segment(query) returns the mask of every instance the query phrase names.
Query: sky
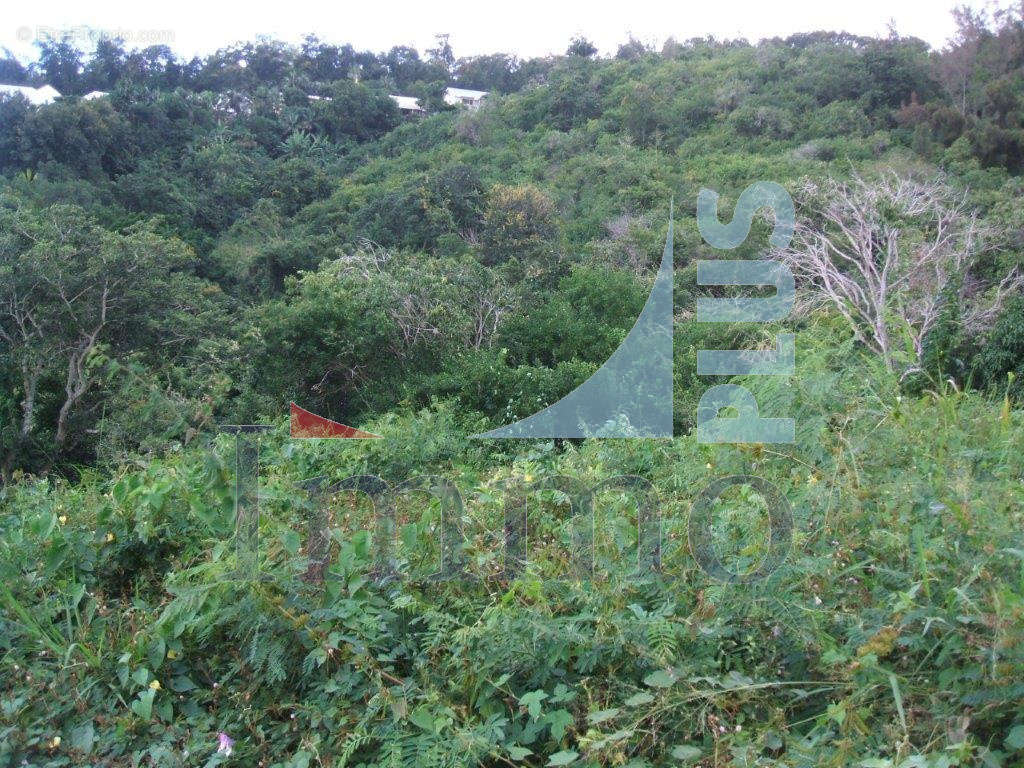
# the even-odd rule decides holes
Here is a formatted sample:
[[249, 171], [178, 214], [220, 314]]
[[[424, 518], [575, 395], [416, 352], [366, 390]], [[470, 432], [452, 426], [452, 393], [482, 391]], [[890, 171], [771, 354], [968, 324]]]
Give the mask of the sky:
[[[670, 36], [680, 40], [711, 35], [722, 40], [743, 37], [752, 41], [799, 32], [827, 29], [867, 35], [885, 35], [891, 22], [903, 35], [914, 35], [941, 49], [953, 32], [951, 9], [964, 0], [706, 0], [609, 2], [568, 0], [521, 0], [499, 3], [457, 1], [447, 2], [316, 2], [293, 0], [283, 3], [247, 3], [186, 0], [147, 3], [136, 0], [43, 0], [8, 5], [0, 22], [0, 44], [24, 59], [34, 59], [33, 39], [46, 34], [70, 32], [83, 49], [91, 49], [88, 29], [122, 37], [129, 48], [166, 43], [182, 57], [207, 54], [231, 44], [264, 35], [295, 43], [311, 32], [326, 42], [351, 43], [357, 48], [384, 51], [396, 45], [410, 45], [422, 51], [432, 46], [435, 33], [448, 33], [457, 57], [503, 51], [523, 58], [564, 52], [570, 38], [581, 34], [594, 42], [603, 54], [612, 53], [631, 36], [659, 47]], [[984, 7], [984, 0], [966, 0], [971, 6]]]

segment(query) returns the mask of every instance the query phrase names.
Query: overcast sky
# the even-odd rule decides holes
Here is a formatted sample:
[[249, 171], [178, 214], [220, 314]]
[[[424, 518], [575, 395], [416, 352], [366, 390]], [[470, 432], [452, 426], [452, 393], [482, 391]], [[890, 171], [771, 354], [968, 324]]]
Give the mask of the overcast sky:
[[[148, 3], [143, 0], [42, 0], [31, 3], [8, 3], [0, 23], [0, 44], [23, 58], [34, 58], [33, 38], [47, 31], [73, 30], [85, 42], [84, 26], [121, 35], [131, 48], [166, 42], [181, 56], [204, 55], [231, 43], [265, 35], [297, 43], [309, 32], [329, 42], [350, 42], [360, 49], [385, 50], [395, 45], [411, 45], [423, 50], [431, 46], [435, 33], [448, 32], [457, 56], [503, 51], [526, 57], [563, 52], [570, 37], [581, 34], [595, 42], [603, 53], [612, 53], [630, 36], [659, 45], [670, 35], [681, 40], [710, 34], [718, 38], [744, 37], [752, 41], [801, 31], [840, 30], [867, 35], [884, 35], [891, 21], [902, 34], [917, 36], [940, 48], [954, 30], [950, 12], [959, 0], [708, 0], [672, 2], [645, 0], [611, 3], [552, 0], [517, 0], [513, 2], [344, 2], [319, 3], [302, 0], [240, 3], [190, 0]], [[986, 5], [982, 0], [967, 0], [977, 8]]]

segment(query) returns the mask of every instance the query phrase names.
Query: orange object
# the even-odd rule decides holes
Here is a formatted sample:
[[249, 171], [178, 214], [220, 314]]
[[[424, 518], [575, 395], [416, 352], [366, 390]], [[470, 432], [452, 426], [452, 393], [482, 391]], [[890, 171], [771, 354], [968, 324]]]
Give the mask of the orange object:
[[299, 439], [381, 439], [381, 436], [354, 428], [328, 419], [301, 408], [293, 402], [290, 405], [290, 434], [292, 438]]

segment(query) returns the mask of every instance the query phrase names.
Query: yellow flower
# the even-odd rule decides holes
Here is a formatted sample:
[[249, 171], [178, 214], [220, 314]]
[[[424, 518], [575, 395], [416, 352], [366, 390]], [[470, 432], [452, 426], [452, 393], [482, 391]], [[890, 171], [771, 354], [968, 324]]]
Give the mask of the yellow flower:
[[712, 465], [711, 463], [707, 463], [706, 466], [707, 469], [712, 469]]
[[170, 648], [167, 652], [167, 658], [172, 660], [177, 658], [179, 654], [174, 650]]
[[113, 533], [108, 532], [106, 535], [106, 542], [110, 543], [114, 541], [115, 537]]
[[55, 749], [59, 747], [62, 741], [60, 735], [54, 736], [50, 744], [51, 749]]
[[808, 484], [816, 484], [818, 481], [817, 477], [813, 475], [809, 475], [808, 480]]
[[149, 683], [149, 688], [155, 691], [160, 691], [161, 687], [159, 680], [155, 679]]
[[62, 515], [58, 517], [59, 524], [67, 524], [68, 518], [66, 515]]
[[531, 482], [533, 479], [533, 475], [528, 473], [524, 475], [524, 480], [527, 482]]

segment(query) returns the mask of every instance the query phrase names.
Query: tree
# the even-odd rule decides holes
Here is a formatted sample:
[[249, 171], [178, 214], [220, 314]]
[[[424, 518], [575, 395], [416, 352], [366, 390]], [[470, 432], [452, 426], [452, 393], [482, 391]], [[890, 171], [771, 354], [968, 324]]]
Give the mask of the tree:
[[140, 51], [134, 50], [127, 55], [124, 69], [126, 74], [135, 83], [150, 88], [170, 89], [188, 84], [197, 79], [203, 68], [197, 58], [187, 63], [179, 62], [170, 48], [165, 45], [154, 45]]
[[339, 80], [329, 89], [330, 99], [317, 101], [314, 105], [314, 123], [320, 131], [336, 142], [347, 138], [357, 141], [363, 141], [379, 138], [399, 124], [401, 117], [397, 105], [385, 93], [348, 80]]
[[988, 20], [984, 11], [978, 11], [966, 6], [960, 6], [953, 11], [956, 28], [955, 36], [939, 61], [937, 67], [937, 73], [945, 88], [962, 115], [972, 114], [979, 97], [976, 92], [975, 73], [978, 66], [978, 54], [984, 38], [988, 36]]
[[456, 70], [457, 83], [460, 87], [509, 93], [519, 90], [524, 84], [521, 67], [521, 62], [513, 55], [499, 53], [458, 59]]
[[[404, 94], [409, 85], [422, 80], [430, 80], [439, 75], [438, 68], [422, 61], [417, 50], [406, 46], [394, 46], [386, 55], [382, 57], [382, 61], [387, 68], [389, 77], [399, 92]], [[446, 73], [440, 73], [443, 77]]]
[[27, 100], [20, 96], [12, 97], [0, 97], [0, 171], [9, 173], [23, 170], [26, 166], [22, 150], [22, 132], [31, 112], [31, 108]]
[[515, 257], [524, 262], [535, 260], [542, 255], [549, 246], [557, 231], [554, 206], [551, 200], [539, 189], [531, 185], [508, 186], [499, 184], [491, 189], [480, 232], [485, 264], [498, 264]]
[[104, 37], [97, 42], [96, 48], [85, 69], [84, 73], [85, 89], [89, 91], [95, 90], [106, 91], [112, 90], [119, 79], [125, 75], [126, 71], [127, 54], [120, 39]]
[[355, 66], [356, 53], [350, 44], [341, 48], [323, 42], [313, 35], [308, 35], [302, 44], [296, 63], [297, 68], [313, 80], [319, 82], [330, 82], [348, 77]]
[[35, 43], [39, 49], [39, 65], [44, 75], [45, 81], [56, 89], [63, 95], [77, 95], [82, 93], [82, 53], [72, 43], [69, 37], [59, 39], [45, 38]]
[[258, 43], [246, 45], [243, 49], [246, 63], [246, 72], [255, 87], [275, 85], [279, 86], [283, 84], [291, 72], [294, 59], [294, 51], [292, 47], [284, 43], [265, 39], [261, 39]]
[[1016, 397], [1024, 397], [1024, 299], [1017, 297], [1007, 304], [972, 365], [974, 380], [979, 386], [991, 389], [1001, 389], [1006, 386]]
[[940, 87], [933, 77], [933, 71], [929, 58], [929, 46], [921, 40], [892, 37], [885, 40], [875, 40], [866, 45], [863, 54], [864, 67], [869, 77], [869, 87], [861, 97], [869, 110], [879, 111], [896, 109], [910, 100], [913, 93], [926, 102], [939, 93]]
[[30, 80], [30, 75], [29, 71], [8, 48], [2, 48], [0, 58], [0, 83], [18, 85], [27, 85]]
[[61, 100], [42, 109], [29, 111], [21, 132], [20, 151], [30, 167], [38, 168], [52, 162], [66, 166], [82, 177], [96, 180], [108, 178], [131, 169], [135, 156], [132, 125], [106, 99], [90, 101]]
[[54, 398], [53, 419], [44, 432], [53, 440], [48, 453], [57, 454], [71, 442], [69, 428], [74, 411], [95, 381], [90, 362], [102, 345], [117, 352], [174, 342], [175, 330], [168, 323], [175, 311], [188, 306], [203, 294], [200, 283], [178, 273], [193, 257], [181, 242], [159, 236], [150, 224], [138, 224], [120, 233], [101, 228], [80, 207], [56, 204], [40, 211], [5, 199], [0, 201], [0, 342], [4, 358], [20, 385], [19, 417], [12, 443], [4, 448], [3, 469], [6, 475], [39, 431], [43, 388], [53, 383], [49, 396]]
[[798, 221], [791, 246], [777, 253], [809, 292], [810, 303], [818, 301], [833, 305], [848, 322], [857, 339], [882, 356], [889, 369], [898, 366], [899, 334], [906, 334], [914, 352], [902, 375], [920, 370], [925, 340], [942, 316], [944, 292], [950, 284], [962, 284], [963, 325], [968, 331], [981, 332], [990, 327], [1007, 297], [1024, 286], [1024, 277], [1013, 270], [987, 292], [970, 273], [984, 247], [984, 234], [975, 213], [968, 208], [965, 198], [938, 181], [925, 182], [892, 174], [870, 182], [856, 175], [852, 181], [807, 182], [797, 196], [805, 214]]
[[641, 41], [631, 36], [630, 36], [627, 42], [619, 46], [616, 54], [616, 58], [622, 60], [639, 60], [652, 53], [652, 49]]
[[441, 69], [443, 73], [446, 77], [450, 77], [454, 70], [455, 62], [455, 58], [453, 49], [450, 43], [448, 34], [437, 34], [435, 37], [435, 47], [427, 50], [428, 57], [428, 61]]
[[577, 56], [585, 58], [590, 58], [598, 53], [598, 49], [592, 42], [581, 36], [572, 38], [567, 49], [566, 55], [573, 56]]

